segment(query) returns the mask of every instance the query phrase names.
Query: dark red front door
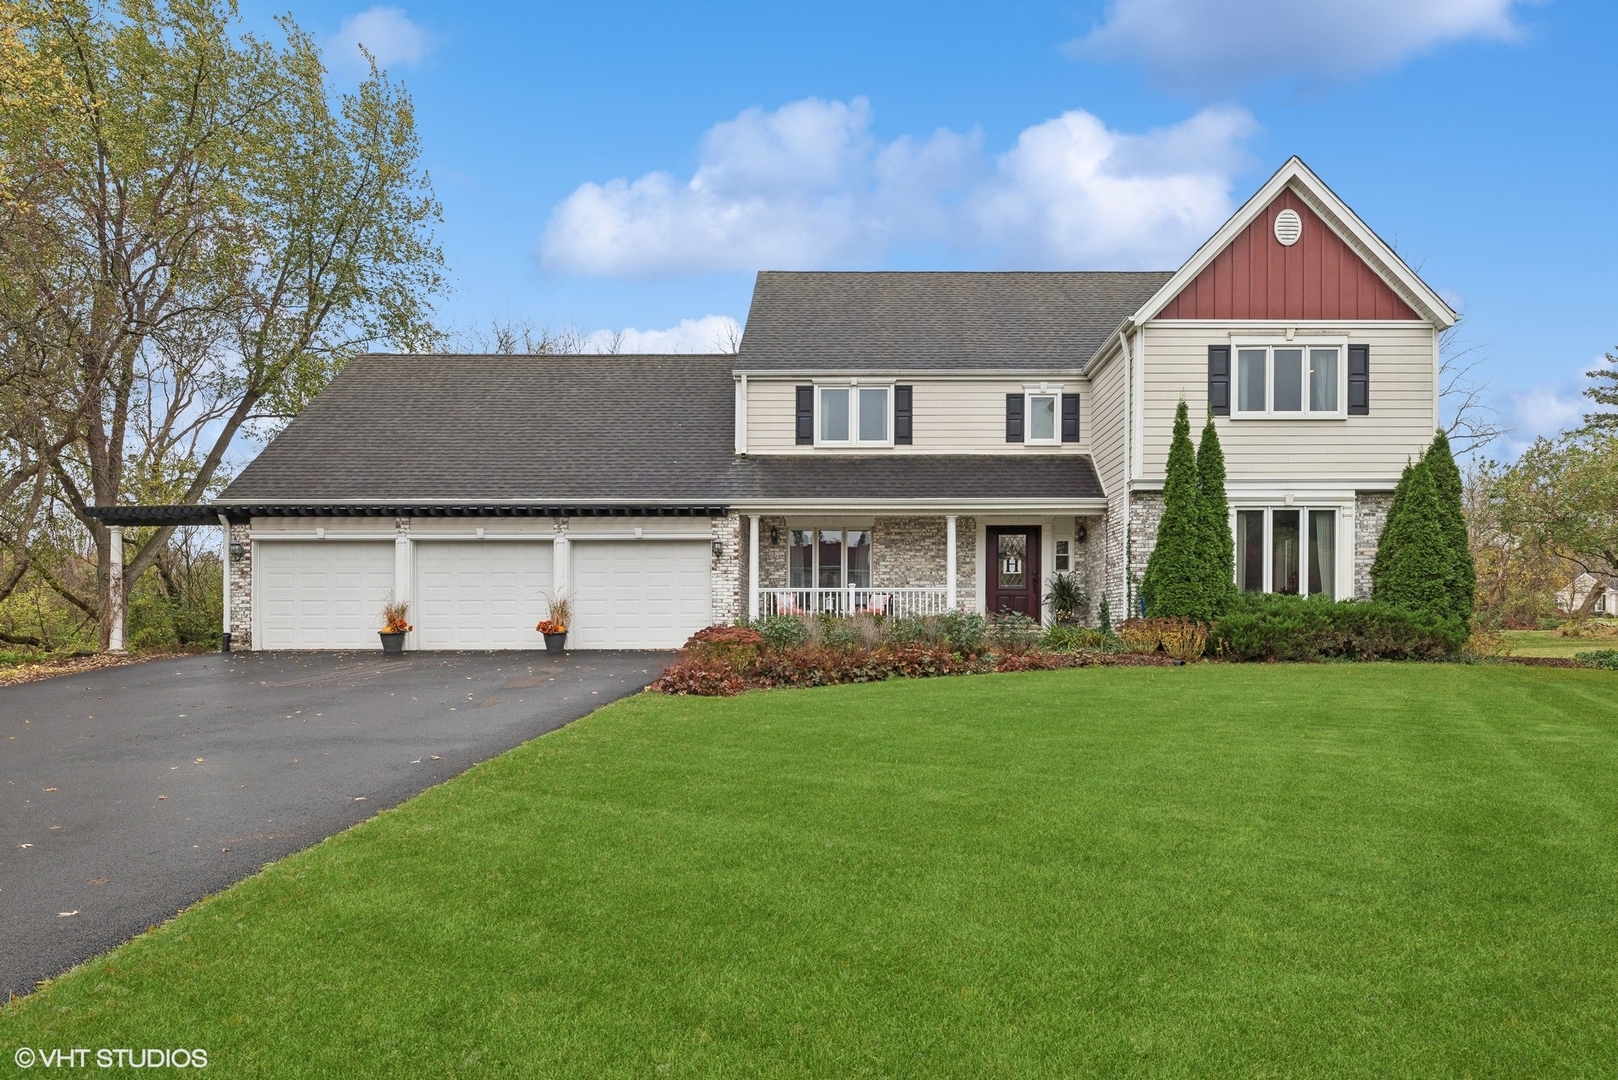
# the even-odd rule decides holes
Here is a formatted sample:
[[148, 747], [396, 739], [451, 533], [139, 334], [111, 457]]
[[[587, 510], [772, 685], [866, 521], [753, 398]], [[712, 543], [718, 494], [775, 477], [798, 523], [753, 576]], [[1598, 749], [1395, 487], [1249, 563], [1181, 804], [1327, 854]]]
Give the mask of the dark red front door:
[[1038, 620], [1041, 616], [1040, 569], [1040, 529], [1036, 527], [992, 527], [985, 530], [989, 559], [986, 599], [989, 613], [1019, 613]]

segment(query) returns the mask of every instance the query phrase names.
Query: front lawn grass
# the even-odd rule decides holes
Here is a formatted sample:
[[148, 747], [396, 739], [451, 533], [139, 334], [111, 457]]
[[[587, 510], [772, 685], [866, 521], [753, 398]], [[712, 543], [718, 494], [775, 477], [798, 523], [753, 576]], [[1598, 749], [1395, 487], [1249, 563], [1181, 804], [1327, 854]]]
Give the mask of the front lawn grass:
[[752, 694], [725, 700], [637, 696], [511, 752], [241, 884], [0, 1013], [0, 1047], [205, 1047], [211, 1074], [283, 1076], [994, 1076], [1612, 1076], [1618, 1046], [1618, 679], [1608, 672], [1452, 665], [1335, 664], [1079, 670]]
[[1510, 655], [1574, 658], [1577, 653], [1618, 648], [1618, 638], [1610, 637], [1565, 638], [1557, 636], [1555, 631], [1504, 631], [1503, 635], [1511, 649]]

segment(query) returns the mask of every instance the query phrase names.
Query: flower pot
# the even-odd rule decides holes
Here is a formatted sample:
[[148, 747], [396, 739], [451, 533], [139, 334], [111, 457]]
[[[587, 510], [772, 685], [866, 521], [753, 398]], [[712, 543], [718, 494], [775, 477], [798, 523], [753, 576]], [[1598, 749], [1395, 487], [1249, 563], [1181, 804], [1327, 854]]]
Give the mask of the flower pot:
[[567, 631], [558, 633], [547, 633], [543, 635], [548, 654], [564, 654]]
[[391, 633], [384, 631], [379, 633], [384, 653], [391, 655], [401, 655], [403, 650], [405, 634], [401, 632]]

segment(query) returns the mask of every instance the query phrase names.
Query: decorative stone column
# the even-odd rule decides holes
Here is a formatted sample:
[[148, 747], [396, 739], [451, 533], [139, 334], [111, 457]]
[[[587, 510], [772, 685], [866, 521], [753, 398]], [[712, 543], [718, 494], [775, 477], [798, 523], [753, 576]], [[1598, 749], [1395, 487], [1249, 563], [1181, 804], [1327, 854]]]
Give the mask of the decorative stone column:
[[253, 582], [252, 573], [253, 551], [251, 529], [249, 524], [232, 524], [229, 529], [227, 553], [239, 547], [241, 554], [231, 556], [228, 562], [230, 617], [232, 648], [250, 650], [253, 646]]
[[743, 562], [741, 516], [734, 511], [722, 516], [711, 517], [711, 618], [714, 624], [727, 625], [735, 622], [743, 616], [742, 577]]

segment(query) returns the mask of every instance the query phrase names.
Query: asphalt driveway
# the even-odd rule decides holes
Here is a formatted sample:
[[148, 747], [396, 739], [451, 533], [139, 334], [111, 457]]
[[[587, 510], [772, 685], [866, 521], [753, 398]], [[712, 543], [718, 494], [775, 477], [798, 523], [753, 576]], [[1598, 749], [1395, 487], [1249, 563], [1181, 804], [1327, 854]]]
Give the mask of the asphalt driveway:
[[668, 654], [592, 652], [553, 657], [540, 653], [417, 653], [389, 659], [373, 653], [269, 653], [201, 656], [136, 664], [0, 689], [0, 996], [29, 992], [37, 983], [122, 942], [273, 861], [344, 829], [486, 759], [644, 687], [673, 659]]

